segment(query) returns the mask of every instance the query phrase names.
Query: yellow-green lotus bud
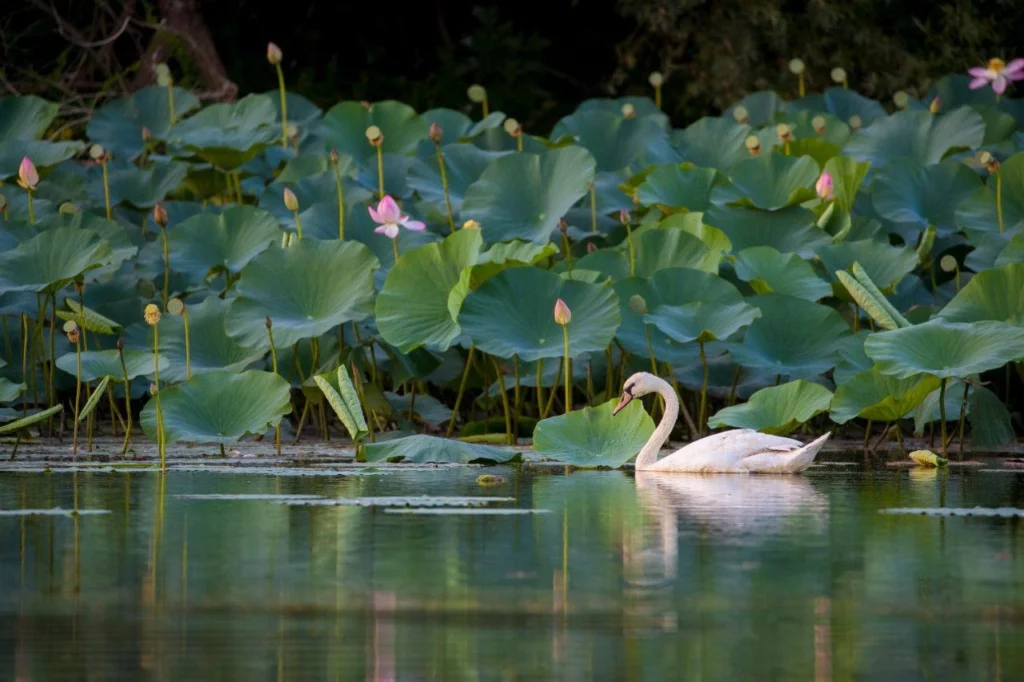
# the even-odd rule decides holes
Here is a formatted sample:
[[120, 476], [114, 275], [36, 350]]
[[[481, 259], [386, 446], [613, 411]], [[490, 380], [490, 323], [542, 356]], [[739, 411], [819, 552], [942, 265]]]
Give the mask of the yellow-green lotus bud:
[[650, 85], [655, 88], [658, 88], [662, 86], [664, 82], [664, 77], [662, 73], [656, 71], [650, 74], [648, 80]]
[[482, 103], [487, 97], [486, 89], [482, 85], [474, 84], [467, 89], [467, 95], [470, 101], [477, 103]]
[[805, 72], [805, 65], [803, 61], [799, 58], [795, 58], [790, 60], [788, 67], [791, 73], [795, 75], [799, 75]]
[[893, 94], [893, 101], [896, 107], [900, 109], [906, 109], [909, 105], [910, 98], [908, 94], [904, 90], [900, 90]]
[[733, 110], [733, 116], [736, 121], [741, 124], [746, 124], [749, 117], [749, 113], [746, 107], [742, 105], [736, 105]]
[[645, 299], [639, 294], [635, 294], [630, 297], [628, 302], [629, 308], [633, 313], [639, 315], [646, 314], [647, 311]]
[[847, 79], [847, 75], [844, 69], [840, 67], [836, 67], [831, 70], [831, 77], [833, 81], [838, 84], [844, 83]]
[[956, 271], [958, 263], [955, 257], [950, 254], [945, 254], [940, 260], [940, 267], [944, 272], [951, 273]]

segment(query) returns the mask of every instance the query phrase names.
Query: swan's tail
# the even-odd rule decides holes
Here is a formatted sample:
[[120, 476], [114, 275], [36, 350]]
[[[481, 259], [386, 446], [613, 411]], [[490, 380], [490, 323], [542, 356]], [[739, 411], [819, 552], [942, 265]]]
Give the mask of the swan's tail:
[[809, 467], [813, 462], [817, 454], [827, 440], [828, 440], [832, 432], [829, 432], [798, 449], [786, 456], [786, 471], [792, 473], [798, 473], [803, 471]]

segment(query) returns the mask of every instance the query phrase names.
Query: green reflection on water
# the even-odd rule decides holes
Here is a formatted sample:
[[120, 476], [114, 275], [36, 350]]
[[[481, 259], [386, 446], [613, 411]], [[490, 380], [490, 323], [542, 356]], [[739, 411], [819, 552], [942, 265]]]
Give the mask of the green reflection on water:
[[[507, 484], [482, 490], [474, 483], [481, 470], [465, 468], [340, 478], [257, 474], [81, 472], [73, 474], [0, 473], [0, 508], [108, 509], [111, 515], [0, 517], [0, 679], [35, 679], [642, 680], [877, 680], [1012, 679], [1024, 666], [1024, 555], [1020, 520], [995, 518], [923, 518], [877, 514], [886, 507], [1024, 506], [1024, 474], [979, 472], [920, 474], [822, 468], [800, 477], [659, 475], [612, 472], [547, 473], [501, 469]], [[544, 514], [505, 516], [406, 516], [360, 507], [290, 506], [266, 499], [189, 500], [179, 495], [444, 495], [514, 497], [491, 506], [549, 510]]]

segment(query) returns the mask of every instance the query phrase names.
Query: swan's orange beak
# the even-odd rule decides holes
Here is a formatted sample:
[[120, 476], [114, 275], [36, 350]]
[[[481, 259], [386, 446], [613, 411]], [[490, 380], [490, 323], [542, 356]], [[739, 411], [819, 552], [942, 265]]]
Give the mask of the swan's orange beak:
[[624, 408], [633, 400], [633, 396], [628, 393], [623, 393], [623, 394], [618, 403], [613, 410], [613, 416], [617, 414]]

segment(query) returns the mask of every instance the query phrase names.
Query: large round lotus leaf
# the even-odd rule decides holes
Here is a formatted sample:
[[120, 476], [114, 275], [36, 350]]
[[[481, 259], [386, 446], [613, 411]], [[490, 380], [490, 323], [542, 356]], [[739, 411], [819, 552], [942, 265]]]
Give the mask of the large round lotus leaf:
[[656, 167], [636, 190], [636, 198], [639, 203], [645, 205], [659, 205], [671, 209], [683, 209], [688, 212], [704, 211], [711, 207], [711, 192], [717, 186], [725, 184], [729, 181], [716, 170], [709, 168], [701, 168], [677, 164], [669, 164]]
[[581, 147], [571, 146], [538, 154], [518, 153], [496, 158], [465, 192], [461, 216], [464, 220], [473, 219], [479, 223], [487, 243], [518, 238], [546, 243], [562, 217], [577, 201], [587, 194], [595, 176], [595, 163], [591, 154]]
[[38, 168], [44, 168], [56, 165], [76, 155], [84, 148], [84, 144], [80, 142], [56, 142], [29, 140], [10, 140], [0, 144], [0, 179], [13, 177], [17, 175], [19, 166], [24, 157], [28, 156]]
[[175, 271], [187, 274], [195, 282], [203, 281], [212, 271], [225, 270], [233, 274], [237, 273], [255, 257], [280, 240], [282, 232], [275, 218], [269, 213], [249, 205], [231, 206], [219, 214], [204, 213], [194, 216], [175, 226], [167, 232], [171, 265]]
[[934, 225], [940, 237], [956, 232], [954, 212], [960, 203], [982, 186], [977, 175], [959, 161], [950, 161], [925, 167], [911, 159], [896, 159], [875, 176], [872, 186], [872, 198], [875, 208], [882, 217], [897, 223], [910, 223], [922, 230]]
[[934, 390], [939, 387], [939, 379], [930, 375], [918, 375], [900, 379], [880, 372], [875, 368], [856, 375], [839, 385], [831, 402], [830, 416], [833, 421], [842, 424], [858, 417], [881, 422], [892, 422], [907, 416]]
[[931, 374], [940, 378], [960, 378], [1001, 367], [1008, 362], [1024, 359], [1024, 328], [1012, 326], [1002, 322], [951, 323], [941, 319], [936, 319], [926, 323], [875, 334], [865, 340], [865, 353], [874, 360], [880, 372], [904, 378], [920, 373]]
[[979, 114], [969, 107], [963, 107], [938, 115], [932, 114], [928, 111], [900, 111], [886, 118], [879, 119], [870, 126], [855, 132], [843, 153], [860, 161], [870, 161], [873, 168], [881, 168], [896, 158], [908, 157], [923, 165], [939, 163], [951, 149], [962, 147], [973, 149], [981, 145], [984, 138], [984, 122]]
[[706, 342], [718, 339], [725, 339], [760, 316], [759, 310], [745, 302], [739, 291], [730, 283], [716, 275], [683, 268], [683, 271], [673, 273], [673, 279], [676, 286], [682, 285], [679, 290], [672, 292], [671, 303], [663, 303], [652, 308], [648, 306], [649, 313], [643, 318], [645, 322], [654, 325], [672, 339], [682, 343], [693, 341]]
[[653, 157], [657, 158], [669, 153], [668, 134], [662, 120], [658, 117], [636, 116], [625, 118], [621, 112], [579, 111], [561, 119], [555, 126], [550, 137], [555, 140], [567, 135], [593, 155], [598, 171], [617, 171], [638, 164], [642, 167], [648, 165], [645, 152], [652, 150]]
[[[188, 173], [187, 164], [170, 162], [141, 169], [129, 166], [109, 173], [109, 188], [111, 205], [125, 203], [137, 207], [147, 209], [151, 208], [179, 187]], [[98, 173], [91, 187], [92, 200], [102, 208], [104, 202], [102, 178]]]
[[757, 91], [749, 94], [739, 101], [729, 107], [723, 113], [723, 117], [730, 120], [734, 119], [734, 111], [738, 106], [742, 106], [747, 110], [749, 123], [754, 126], [764, 126], [775, 122], [777, 118], [785, 109], [785, 102], [781, 100], [774, 91]]
[[424, 435], [415, 435], [366, 445], [362, 449], [364, 461], [373, 462], [438, 463], [453, 463], [462, 464], [491, 462], [496, 463], [506, 462], [518, 454], [513, 450], [480, 444], [476, 444]]
[[[678, 228], [663, 229], [650, 229], [634, 235], [633, 243], [635, 254], [635, 277], [648, 277], [658, 271], [670, 267], [685, 267], [717, 274], [721, 254], [710, 250], [706, 244], [698, 238]], [[574, 267], [604, 273], [616, 281], [630, 276], [629, 247], [626, 241], [612, 249], [603, 249], [583, 257], [577, 261]]]
[[[245, 345], [238, 340], [229, 336], [225, 329], [225, 319], [230, 310], [231, 302], [211, 295], [197, 305], [188, 306], [189, 321], [190, 363], [192, 376], [222, 369], [236, 372], [244, 369], [263, 356], [270, 349], [262, 317], [260, 323], [262, 337], [253, 337], [250, 344]], [[182, 317], [164, 313], [159, 323], [160, 356], [168, 361], [166, 369], [161, 368], [161, 379], [173, 382], [184, 381], [186, 377], [186, 362], [184, 322]], [[125, 329], [124, 337], [126, 345], [139, 350], [153, 349], [153, 330], [143, 323], [137, 323]], [[279, 342], [275, 325], [275, 342], [279, 349], [285, 345]]]
[[633, 402], [614, 417], [612, 412], [617, 400], [613, 400], [594, 407], [589, 407], [563, 415], [542, 420], [537, 424], [533, 438], [534, 449], [544, 457], [581, 468], [602, 467], [618, 468], [634, 457], [643, 447], [654, 431], [654, 423], [639, 400]]
[[531, 361], [543, 358], [557, 358], [563, 356], [563, 329], [554, 319], [553, 311], [557, 299], [562, 298], [572, 312], [572, 321], [567, 325], [571, 358], [590, 352], [603, 352], [613, 338], [620, 322], [618, 300], [611, 286], [567, 280], [553, 272], [534, 268], [513, 268], [497, 275], [469, 294], [463, 303], [459, 321], [465, 332], [479, 349], [502, 358], [518, 355], [521, 360]]
[[814, 185], [820, 173], [817, 163], [809, 157], [796, 157], [773, 153], [763, 153], [736, 164], [730, 171], [731, 185], [719, 188], [713, 195], [714, 202], [736, 201], [741, 205], [754, 207], [764, 210], [773, 211], [804, 202], [815, 197]]
[[699, 167], [710, 167], [724, 172], [750, 156], [745, 144], [745, 140], [753, 131], [747, 124], [739, 124], [727, 118], [715, 117], [704, 117], [684, 129], [673, 134], [673, 142], [683, 159], [692, 163]]
[[[168, 90], [165, 86], [152, 85], [142, 89], [129, 96], [107, 102], [92, 114], [86, 130], [89, 140], [111, 150], [115, 158], [130, 160], [138, 156], [144, 149], [142, 130], [147, 127], [154, 139], [164, 139], [171, 125]], [[174, 105], [176, 118], [180, 120], [201, 104], [191, 92], [179, 87], [174, 87]]]
[[1024, 234], [1017, 234], [1012, 237], [1001, 250], [995, 261], [995, 267], [1001, 267], [1007, 265], [1024, 263]]
[[[457, 215], [461, 210], [465, 191], [478, 180], [491, 161], [512, 152], [488, 152], [470, 144], [449, 144], [442, 147], [448, 188], [448, 195], [453, 213]], [[416, 160], [411, 166], [408, 181], [409, 186], [419, 194], [421, 198], [446, 215], [445, 193], [435, 152], [431, 143], [430, 156]]]
[[1020, 327], [1024, 327], [1024, 264], [1018, 263], [984, 271], [975, 275], [939, 313], [939, 317], [951, 322], [973, 322], [991, 320], [1003, 322]]
[[458, 322], [459, 311], [462, 301], [469, 290], [469, 279], [462, 274], [477, 262], [482, 244], [482, 237], [479, 230], [460, 230], [440, 242], [423, 245], [404, 254], [396, 266], [391, 269], [376, 302], [376, 322], [382, 338], [405, 354], [420, 346], [439, 351], [445, 351], [461, 332]]
[[[1000, 233], [997, 203], [997, 176], [991, 173], [987, 178], [985, 186], [978, 188], [958, 205], [955, 212], [955, 224], [970, 236], [980, 233]], [[1018, 152], [1004, 161], [999, 170], [999, 175], [1002, 179], [1001, 202], [1003, 225], [1003, 233], [1019, 232], [1024, 225], [1024, 152]]]
[[[475, 122], [463, 113], [455, 110], [444, 108], [434, 108], [426, 111], [419, 116], [423, 126], [424, 136], [428, 133], [431, 125], [435, 123], [442, 128], [442, 143], [446, 145], [468, 138], [474, 138], [486, 130], [497, 128], [505, 120], [505, 115], [501, 112], [492, 112], [479, 122]], [[433, 141], [428, 141], [430, 149], [433, 152]]]
[[[160, 389], [160, 401], [166, 442], [185, 442], [230, 444], [249, 434], [260, 434], [278, 423], [291, 409], [288, 382], [278, 375], [261, 371], [232, 372], [228, 371], [217, 371], [194, 377], [186, 383]], [[142, 429], [151, 440], [156, 440], [156, 399], [151, 399], [141, 412]]]
[[708, 425], [713, 428], [727, 427], [747, 428], [771, 434], [785, 436], [817, 415], [828, 410], [833, 394], [821, 385], [801, 380], [797, 380], [779, 386], [764, 388], [754, 393], [746, 403], [722, 409], [708, 420]]
[[40, 138], [45, 132], [56, 116], [60, 108], [58, 104], [30, 95], [25, 96], [11, 96], [0, 98], [0, 140], [31, 140]]
[[756, 293], [773, 293], [783, 294], [811, 301], [816, 301], [832, 294], [832, 287], [819, 277], [807, 261], [792, 253], [783, 254], [770, 247], [764, 246], [745, 249], [736, 254], [733, 266], [737, 276], [742, 280], [749, 283]]
[[254, 158], [270, 144], [280, 140], [281, 130], [275, 125], [277, 116], [273, 100], [265, 95], [249, 95], [234, 103], [221, 103], [207, 106], [194, 115], [176, 123], [168, 133], [168, 139], [173, 143], [184, 147], [221, 170], [234, 170]]
[[704, 222], [724, 232], [736, 250], [759, 246], [769, 246], [783, 253], [796, 253], [805, 258], [812, 257], [817, 249], [832, 242], [832, 236], [816, 226], [816, 216], [808, 209], [798, 206], [776, 211], [764, 211], [736, 206], [716, 206], [704, 214]]
[[912, 248], [891, 246], [880, 241], [868, 239], [827, 245], [818, 249], [819, 256], [830, 272], [834, 273], [843, 270], [849, 270], [854, 263], [859, 263], [874, 283], [882, 290], [890, 290], [917, 266], [918, 256]]
[[[94, 381], [108, 376], [115, 381], [123, 381], [124, 375], [118, 350], [105, 350], [103, 351], [86, 351], [81, 353], [81, 380], [86, 381]], [[148, 376], [154, 373], [154, 357], [151, 350], [125, 349], [123, 354], [129, 380], [139, 376]], [[57, 367], [72, 376], [77, 374], [77, 357], [73, 351], [56, 359]], [[168, 360], [162, 353], [159, 360], [161, 377], [166, 378], [164, 374], [170, 364]]]
[[14, 249], [0, 255], [0, 292], [27, 291], [48, 293], [58, 290], [86, 271], [99, 267], [113, 260], [114, 255], [109, 245], [95, 230], [64, 226], [44, 230], [33, 237], [22, 242]]
[[832, 368], [839, 361], [838, 342], [850, 333], [849, 326], [837, 312], [831, 308], [805, 300], [778, 294], [764, 294], [749, 300], [761, 310], [762, 316], [749, 325], [742, 343], [728, 343], [728, 350], [741, 365], [761, 369], [784, 377], [811, 378]]
[[243, 268], [237, 286], [238, 296], [231, 305], [225, 323], [231, 337], [249, 339], [250, 346], [256, 338], [266, 335], [265, 318], [271, 317], [275, 343], [279, 346], [288, 346], [302, 339], [320, 336], [337, 325], [363, 319], [373, 312], [372, 303], [374, 291], [373, 274], [380, 262], [364, 244], [351, 241], [322, 241], [306, 238], [284, 249], [276, 248], [264, 251]]
[[317, 134], [327, 145], [335, 148], [342, 154], [348, 154], [360, 162], [375, 154], [375, 149], [370, 145], [365, 133], [368, 126], [376, 125], [383, 134], [383, 151], [398, 154], [410, 154], [415, 151], [418, 142], [426, 137], [427, 129], [413, 108], [400, 102], [390, 100], [372, 103], [368, 108], [358, 101], [341, 102], [328, 110], [319, 124]]

